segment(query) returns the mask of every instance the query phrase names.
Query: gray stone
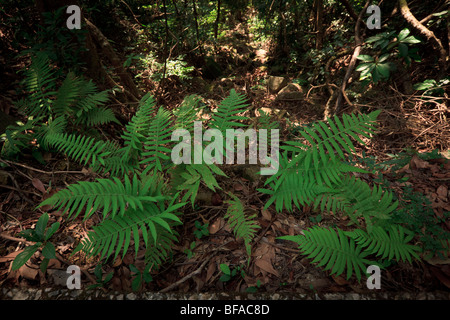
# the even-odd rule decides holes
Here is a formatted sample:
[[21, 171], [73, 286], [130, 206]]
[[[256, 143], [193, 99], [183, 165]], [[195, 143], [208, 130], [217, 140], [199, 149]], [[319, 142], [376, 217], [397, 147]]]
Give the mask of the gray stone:
[[269, 93], [274, 94], [278, 93], [278, 92], [286, 86], [289, 82], [285, 77], [274, 76], [270, 76], [267, 83], [268, 87]]
[[25, 291], [18, 291], [12, 298], [12, 300], [27, 300], [29, 296]]
[[303, 88], [299, 85], [294, 83], [290, 83], [279, 92], [276, 98], [276, 100], [286, 101], [287, 100], [302, 100], [304, 97]]

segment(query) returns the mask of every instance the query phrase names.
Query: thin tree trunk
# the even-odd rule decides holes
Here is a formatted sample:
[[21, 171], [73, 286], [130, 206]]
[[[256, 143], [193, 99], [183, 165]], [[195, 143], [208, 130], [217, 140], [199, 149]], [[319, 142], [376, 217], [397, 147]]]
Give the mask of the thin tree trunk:
[[197, 11], [196, 6], [196, 2], [197, 1], [193, 0], [193, 11], [194, 15], [195, 27], [197, 39], [197, 44], [199, 44], [200, 40], [199, 32], [198, 19]]
[[90, 33], [98, 44], [99, 44], [103, 52], [114, 67], [116, 72], [120, 78], [122, 83], [126, 88], [134, 97], [138, 101], [141, 95], [129, 73], [125, 70], [122, 63], [111, 45], [108, 40], [103, 34], [95, 25], [85, 18], [85, 21]]
[[346, 9], [352, 19], [356, 21], [358, 20], [358, 16], [353, 9], [353, 8], [348, 1], [349, 0], [339, 0], [339, 1]]
[[323, 0], [315, 0], [316, 2], [316, 7], [315, 5], [316, 10], [315, 23], [316, 29], [315, 31], [317, 32], [316, 37], [316, 49], [320, 50], [322, 48], [323, 42], [324, 33], [323, 26]]
[[414, 28], [418, 31], [430, 41], [433, 47], [437, 52], [439, 56], [439, 60], [438, 61], [440, 70], [439, 77], [444, 76], [446, 71], [447, 65], [447, 58], [448, 54], [441, 42], [434, 33], [417, 20], [415, 16], [411, 12], [409, 8], [406, 0], [399, 0], [399, 5], [401, 13], [406, 21]]
[[214, 28], [214, 36], [217, 41], [218, 34], [218, 30], [220, 18], [220, 12], [221, 4], [221, 0], [218, 0], [217, 7], [217, 14], [215, 23]]
[[[371, 1], [368, 0], [363, 8], [359, 14], [355, 27], [355, 48], [350, 62], [345, 75], [340, 89], [336, 100], [334, 114], [337, 114], [340, 110], [342, 106], [342, 99], [344, 98], [346, 87], [356, 65], [357, 59], [361, 51], [362, 41], [360, 33], [360, 27], [363, 16], [365, 12]], [[324, 117], [329, 117], [326, 113]], [[327, 114], [327, 109], [326, 112]]]

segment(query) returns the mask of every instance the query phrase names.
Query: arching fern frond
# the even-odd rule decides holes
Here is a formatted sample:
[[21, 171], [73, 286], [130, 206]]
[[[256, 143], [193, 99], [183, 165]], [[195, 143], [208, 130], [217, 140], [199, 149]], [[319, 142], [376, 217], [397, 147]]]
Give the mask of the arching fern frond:
[[[133, 235], [135, 255], [137, 255], [141, 241], [140, 233], [142, 233], [142, 238], [146, 249], [150, 245], [156, 252], [150, 255], [157, 261], [161, 260], [161, 256], [166, 248], [159, 248], [155, 247], [161, 238], [162, 229], [166, 233], [174, 234], [171, 225], [174, 222], [181, 223], [177, 215], [173, 212], [181, 206], [178, 205], [166, 210], [161, 210], [155, 203], [146, 203], [141, 209], [129, 208], [124, 215], [117, 215], [110, 219], [104, 221], [100, 224], [93, 227], [93, 232], [89, 232], [88, 237], [81, 242], [74, 252], [82, 250], [91, 256], [99, 254], [101, 259], [110, 257], [115, 251], [114, 260], [122, 250], [122, 257], [126, 254], [132, 240], [131, 235]], [[161, 249], [162, 253], [158, 253]]]
[[247, 117], [238, 115], [239, 113], [243, 113], [247, 110], [248, 104], [246, 103], [246, 99], [245, 95], [237, 93], [233, 88], [230, 92], [229, 96], [222, 100], [218, 107], [217, 111], [213, 113], [210, 125], [211, 128], [220, 130], [225, 137], [226, 129], [234, 129], [237, 127], [243, 127], [246, 125], [237, 121], [242, 120], [246, 120]]
[[48, 144], [65, 153], [75, 161], [86, 164], [91, 161], [92, 165], [95, 165], [97, 161], [104, 166], [105, 163], [103, 158], [111, 154], [105, 150], [106, 144], [104, 141], [98, 141], [95, 139], [77, 134], [57, 133], [59, 134], [48, 135], [46, 139]]
[[[345, 152], [351, 155], [356, 148], [350, 138], [352, 138], [364, 145], [366, 145], [359, 135], [370, 138], [370, 134], [373, 134], [375, 129], [375, 121], [381, 110], [377, 110], [367, 115], [363, 114], [356, 115], [354, 114], [348, 115], [344, 113], [342, 122], [336, 115], [333, 119], [327, 119], [328, 127], [324, 122], [320, 121], [312, 124], [311, 128], [305, 126], [303, 131], [299, 131], [305, 142], [290, 141], [286, 143], [290, 146], [281, 146], [282, 149], [293, 152], [295, 154], [306, 152], [304, 160], [304, 165], [307, 171], [312, 165], [318, 171], [320, 161], [325, 162], [329, 156], [333, 160], [337, 159], [346, 160]], [[298, 161], [303, 159], [303, 157], [298, 158], [294, 156], [290, 165], [295, 165]]]
[[419, 247], [409, 244], [415, 234], [411, 232], [399, 225], [392, 225], [385, 230], [384, 228], [376, 226], [373, 227], [372, 232], [368, 233], [360, 229], [358, 229], [345, 233], [350, 237], [354, 239], [357, 244], [364, 248], [366, 252], [370, 253], [382, 258], [392, 260], [394, 257], [396, 261], [412, 262], [412, 257], [420, 259], [417, 252], [421, 251]]
[[141, 152], [146, 135], [150, 127], [152, 120], [154, 117], [153, 113], [155, 108], [156, 102], [153, 96], [148, 92], [140, 101], [136, 113], [125, 127], [122, 137], [124, 140], [124, 145], [132, 148]]
[[358, 217], [364, 217], [366, 224], [366, 229], [370, 232], [374, 224], [381, 223], [390, 219], [390, 214], [398, 207], [398, 200], [394, 201], [392, 192], [383, 190], [380, 186], [376, 185], [372, 188], [365, 182], [350, 176], [345, 178], [339, 186], [336, 186], [335, 190], [321, 199], [321, 201], [327, 201], [328, 197], [333, 197], [339, 199], [341, 209], [351, 218], [354, 223], [358, 223]]
[[85, 208], [85, 214], [84, 219], [88, 218], [97, 210], [103, 209], [102, 213], [105, 218], [110, 213], [113, 219], [117, 215], [123, 217], [128, 207], [137, 210], [144, 210], [144, 203], [157, 202], [166, 199], [154, 185], [156, 181], [152, 179], [148, 179], [143, 184], [135, 174], [131, 181], [126, 175], [124, 182], [115, 177], [108, 179], [99, 179], [95, 182], [83, 181], [71, 185], [55, 194], [41, 203], [39, 207], [46, 205], [51, 205], [57, 210], [67, 211], [70, 218], [73, 214], [76, 218]]
[[214, 164], [205, 164], [189, 164], [187, 165], [183, 164], [177, 165], [172, 173], [173, 182], [172, 183], [173, 189], [179, 191], [186, 191], [183, 197], [183, 201], [190, 200], [193, 207], [201, 183], [203, 183], [211, 190], [215, 192], [216, 188], [221, 189], [214, 175], [215, 174], [222, 176], [226, 176], [227, 175]]
[[144, 172], [145, 173], [155, 170], [162, 172], [166, 168], [169, 162], [171, 165], [170, 156], [171, 150], [166, 146], [172, 142], [170, 138], [172, 133], [171, 122], [171, 113], [161, 107], [158, 112], [151, 122], [148, 128], [144, 146], [145, 150], [142, 155], [142, 159], [139, 163], [146, 165]]
[[346, 269], [346, 276], [348, 280], [354, 273], [359, 281], [361, 280], [361, 275], [366, 273], [366, 265], [376, 264], [366, 259], [368, 253], [361, 250], [362, 248], [356, 245], [354, 240], [346, 235], [339, 227], [336, 231], [332, 229], [318, 227], [314, 227], [304, 231], [304, 235], [290, 236], [284, 236], [279, 238], [282, 239], [296, 242], [303, 255], [307, 255], [307, 258], [313, 259], [311, 263], [318, 263], [318, 267], [324, 267], [324, 270], [331, 270], [331, 274], [341, 275]]
[[251, 256], [251, 248], [250, 244], [254, 237], [256, 232], [260, 227], [255, 220], [256, 214], [249, 215], [244, 213], [244, 207], [240, 199], [234, 195], [230, 193], [228, 193], [232, 199], [225, 202], [229, 205], [226, 213], [225, 218], [233, 231], [233, 232], [238, 239], [243, 239], [246, 249], [248, 255]]

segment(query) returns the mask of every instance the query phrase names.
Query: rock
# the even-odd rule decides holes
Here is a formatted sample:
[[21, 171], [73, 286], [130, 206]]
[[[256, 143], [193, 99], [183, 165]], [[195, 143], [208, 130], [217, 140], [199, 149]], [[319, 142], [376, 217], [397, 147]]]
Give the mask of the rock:
[[304, 97], [303, 88], [299, 85], [294, 83], [290, 83], [281, 90], [278, 94], [276, 98], [276, 100], [302, 100]]
[[49, 276], [53, 281], [53, 283], [57, 286], [61, 286], [66, 287], [67, 285], [67, 280], [70, 275], [70, 274], [63, 270], [53, 269], [48, 269], [47, 272]]
[[278, 93], [278, 92], [286, 86], [289, 82], [285, 77], [274, 76], [270, 76], [268, 80], [268, 87], [269, 93], [274, 94]]

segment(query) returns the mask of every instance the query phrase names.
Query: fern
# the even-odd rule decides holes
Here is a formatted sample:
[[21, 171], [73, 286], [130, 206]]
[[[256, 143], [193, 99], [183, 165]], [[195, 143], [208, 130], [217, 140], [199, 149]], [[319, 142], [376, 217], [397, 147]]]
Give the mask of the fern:
[[96, 139], [76, 134], [58, 133], [57, 134], [49, 135], [46, 138], [47, 143], [59, 150], [64, 152], [75, 161], [86, 164], [91, 161], [93, 166], [97, 161], [103, 165], [105, 164], [104, 157], [109, 156], [111, 152], [105, 151], [106, 145], [104, 141], [96, 141]]
[[[361, 135], [370, 139], [370, 134], [374, 134], [374, 123], [381, 110], [377, 110], [367, 115], [348, 115], [344, 114], [342, 121], [336, 116], [332, 119], [328, 119], [328, 126], [322, 121], [312, 124], [311, 128], [305, 127], [300, 133], [304, 139], [304, 143], [290, 141], [286, 143], [290, 146], [283, 146], [282, 149], [293, 152], [294, 156], [290, 165], [293, 166], [299, 161], [304, 160], [305, 171], [312, 166], [318, 171], [320, 161], [327, 162], [329, 156], [333, 161], [337, 158], [342, 160], [346, 160], [345, 152], [352, 154], [356, 148], [350, 138], [352, 138], [364, 145], [364, 141], [358, 136]], [[306, 153], [303, 158], [302, 151]], [[300, 156], [295, 156], [300, 153]]]
[[153, 118], [153, 114], [156, 102], [153, 97], [148, 92], [140, 101], [138, 109], [136, 113], [132, 118], [130, 122], [126, 126], [123, 135], [121, 136], [124, 140], [124, 144], [127, 148], [127, 152], [123, 155], [128, 158], [133, 149], [136, 153], [137, 151], [136, 157], [139, 157], [143, 150], [143, 146]]
[[326, 228], [314, 227], [304, 231], [304, 235], [292, 236], [286, 236], [280, 237], [280, 239], [293, 241], [298, 244], [302, 254], [307, 255], [307, 258], [313, 259], [311, 263], [318, 263], [318, 267], [324, 267], [324, 270], [331, 270], [331, 274], [341, 275], [346, 269], [346, 276], [348, 280], [355, 272], [358, 281], [361, 281], [361, 275], [366, 273], [366, 265], [375, 264], [375, 262], [367, 260], [368, 253], [362, 250], [360, 246], [356, 245], [355, 241], [351, 238], [346, 236], [345, 232], [338, 228], [337, 231]]
[[172, 175], [173, 179], [172, 184], [175, 190], [184, 191], [183, 201], [190, 199], [192, 206], [193, 206], [199, 189], [202, 182], [206, 185], [206, 187], [213, 191], [220, 187], [214, 175], [215, 174], [222, 176], [226, 176], [227, 175], [214, 164], [192, 164], [188, 165], [182, 164], [176, 167]]
[[143, 184], [135, 174], [132, 180], [126, 177], [124, 183], [114, 176], [112, 179], [99, 179], [95, 182], [80, 181], [76, 184], [73, 184], [55, 194], [41, 203], [38, 207], [46, 205], [51, 205], [57, 210], [68, 211], [68, 217], [72, 216], [77, 217], [85, 207], [85, 219], [89, 218], [96, 210], [104, 209], [102, 213], [105, 218], [109, 213], [113, 219], [116, 215], [123, 217], [128, 207], [137, 210], [144, 210], [144, 204], [151, 202], [158, 202], [167, 198], [160, 193], [161, 186], [157, 183], [155, 179], [149, 179]]
[[[330, 193], [326, 194], [320, 199], [316, 199], [315, 205], [317, 208], [320, 202], [322, 210], [326, 202], [327, 209], [335, 212], [339, 209], [346, 213], [354, 223], [358, 223], [358, 217], [364, 217], [368, 231], [370, 232], [374, 224], [379, 224], [389, 220], [392, 212], [398, 207], [398, 200], [394, 201], [392, 192], [388, 191], [383, 191], [382, 188], [376, 185], [372, 189], [368, 184], [361, 180], [351, 177], [347, 177]], [[330, 198], [336, 198], [330, 204]]]
[[254, 237], [257, 229], [261, 227], [255, 222], [256, 215], [246, 215], [242, 203], [239, 198], [232, 194], [228, 193], [232, 199], [225, 202], [229, 205], [226, 213], [225, 218], [232, 229], [235, 235], [239, 239], [243, 239], [246, 249], [248, 256], [252, 255], [251, 254], [251, 248], [250, 244]]
[[246, 120], [247, 117], [237, 115], [240, 113], [244, 113], [248, 105], [245, 103], [246, 99], [243, 94], [238, 94], [233, 88], [230, 92], [229, 96], [222, 100], [218, 107], [217, 111], [212, 115], [210, 126], [211, 128], [220, 130], [225, 137], [226, 129], [233, 129], [237, 127], [243, 127], [246, 125], [237, 120]]
[[[181, 223], [174, 211], [184, 204], [179, 204], [171, 207], [165, 210], [161, 210], [152, 202], [146, 204], [140, 209], [129, 208], [124, 216], [118, 215], [108, 220], [103, 221], [100, 225], [93, 227], [93, 232], [89, 233], [87, 238], [79, 244], [74, 253], [82, 250], [90, 255], [100, 255], [100, 259], [109, 258], [115, 251], [114, 260], [122, 249], [122, 257], [125, 255], [131, 242], [131, 234], [133, 234], [134, 245], [134, 249], [136, 256], [139, 249], [140, 239], [140, 232], [146, 248], [151, 243], [154, 245], [159, 244], [161, 229], [157, 229], [157, 226], [169, 233], [173, 232], [170, 225], [173, 221]], [[160, 255], [154, 254], [152, 259], [157, 259]]]
[[155, 170], [163, 172], [170, 160], [170, 155], [171, 150], [166, 146], [171, 142], [170, 138], [172, 129], [171, 126], [171, 115], [169, 111], [160, 108], [158, 112], [150, 124], [148, 129], [144, 146], [145, 150], [142, 154], [143, 158], [139, 163], [146, 165], [144, 173]]
[[193, 129], [194, 121], [198, 120], [198, 115], [202, 108], [198, 107], [201, 100], [200, 96], [193, 94], [195, 95], [190, 95], [185, 98], [179, 108], [173, 112], [176, 117], [175, 126], [174, 124], [174, 129], [187, 129], [192, 135]]
[[398, 261], [412, 262], [412, 257], [420, 259], [417, 253], [421, 250], [416, 246], [408, 244], [414, 236], [414, 234], [401, 226], [397, 225], [391, 225], [387, 230], [387, 231], [380, 227], [376, 226], [373, 228], [372, 232], [368, 233], [361, 229], [357, 229], [346, 233], [349, 237], [353, 238], [358, 245], [365, 248], [365, 251], [382, 258], [391, 260], [394, 258]]
[[174, 230], [169, 231], [159, 225], [155, 225], [157, 238], [155, 242], [149, 241], [147, 245], [144, 258], [146, 263], [151, 265], [156, 269], [166, 261], [172, 253], [174, 245], [178, 241], [177, 237], [180, 235]]

